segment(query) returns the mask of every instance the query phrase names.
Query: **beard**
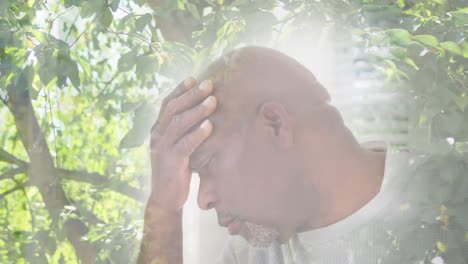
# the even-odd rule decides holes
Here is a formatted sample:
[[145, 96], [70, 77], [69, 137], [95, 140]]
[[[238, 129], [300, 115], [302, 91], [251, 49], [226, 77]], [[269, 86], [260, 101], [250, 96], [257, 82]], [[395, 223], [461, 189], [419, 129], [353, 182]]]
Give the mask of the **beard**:
[[265, 248], [270, 246], [274, 242], [279, 240], [279, 233], [276, 229], [262, 225], [256, 224], [251, 222], [245, 221], [244, 223], [247, 230], [244, 238], [245, 238], [250, 245], [257, 248]]
[[254, 223], [249, 221], [244, 218], [225, 212], [221, 211], [217, 211], [218, 219], [228, 217], [236, 219], [242, 222], [242, 225], [246, 228], [242, 228], [244, 232], [241, 232], [241, 236], [252, 246], [258, 248], [265, 248], [270, 246], [274, 241], [279, 241], [280, 237], [279, 232], [275, 228], [264, 225]]

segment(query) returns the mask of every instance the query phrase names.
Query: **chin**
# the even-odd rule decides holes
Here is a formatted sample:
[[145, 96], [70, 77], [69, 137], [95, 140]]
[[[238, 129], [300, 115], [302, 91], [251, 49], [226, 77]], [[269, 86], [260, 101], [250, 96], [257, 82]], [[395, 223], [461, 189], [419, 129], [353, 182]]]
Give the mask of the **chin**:
[[266, 248], [270, 246], [274, 243], [280, 241], [279, 233], [276, 229], [269, 227], [248, 222], [244, 222], [242, 228], [241, 232], [238, 233], [252, 246], [258, 248]]

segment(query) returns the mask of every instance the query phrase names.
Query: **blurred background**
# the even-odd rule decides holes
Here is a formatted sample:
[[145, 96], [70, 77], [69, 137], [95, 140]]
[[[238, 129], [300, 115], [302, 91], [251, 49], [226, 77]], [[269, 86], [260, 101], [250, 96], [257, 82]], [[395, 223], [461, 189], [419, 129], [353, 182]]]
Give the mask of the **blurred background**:
[[[425, 169], [421, 176], [431, 184], [423, 186], [420, 198], [422, 204], [421, 217], [452, 230], [458, 241], [468, 241], [468, 46], [468, 2], [464, 0], [396, 0], [332, 0], [328, 1], [260, 0], [3, 0], [0, 6], [0, 263], [133, 263], [137, 257], [142, 231], [144, 205], [149, 193], [150, 172], [148, 146], [149, 131], [157, 116], [162, 98], [187, 76], [194, 75], [211, 61], [230, 49], [247, 45], [259, 45], [275, 48], [291, 56], [310, 69], [331, 94], [332, 100], [359, 141], [383, 140], [395, 150], [411, 151], [413, 167]], [[228, 233], [217, 224], [215, 212], [201, 212], [196, 203], [198, 178], [194, 175], [189, 200], [184, 210], [184, 258], [187, 263], [213, 263], [222, 249]], [[436, 252], [427, 253], [443, 257], [450, 249], [450, 241], [434, 240]]]

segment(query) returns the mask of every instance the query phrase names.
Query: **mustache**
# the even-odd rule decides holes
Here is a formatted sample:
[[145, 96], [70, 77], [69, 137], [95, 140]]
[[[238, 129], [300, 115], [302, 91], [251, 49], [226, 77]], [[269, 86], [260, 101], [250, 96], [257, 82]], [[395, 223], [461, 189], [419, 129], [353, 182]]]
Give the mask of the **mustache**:
[[245, 221], [247, 220], [239, 215], [235, 214], [234, 214], [228, 211], [224, 210], [216, 209], [216, 211], [218, 219], [223, 219], [227, 218], [232, 219], [236, 219], [241, 221]]

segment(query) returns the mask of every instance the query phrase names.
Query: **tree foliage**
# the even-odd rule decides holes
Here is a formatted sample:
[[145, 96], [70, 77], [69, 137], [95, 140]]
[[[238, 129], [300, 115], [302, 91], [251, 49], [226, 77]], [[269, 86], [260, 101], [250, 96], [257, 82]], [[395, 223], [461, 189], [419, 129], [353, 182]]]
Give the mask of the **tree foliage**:
[[[427, 249], [427, 258], [441, 256], [451, 263], [460, 263], [460, 259], [450, 260], [453, 243], [468, 243], [468, 84], [467, 77], [468, 41], [468, 6], [465, 0], [390, 1], [382, 0], [343, 1], [253, 0], [20, 0], [0, 1], [0, 122], [0, 263], [25, 263], [94, 263], [130, 263], [138, 252], [143, 205], [148, 191], [148, 169], [146, 141], [150, 128], [156, 117], [160, 100], [176, 82], [202, 68], [210, 59], [226, 50], [246, 43], [274, 46], [286, 38], [293, 38], [299, 34], [319, 34], [331, 28], [351, 35], [355, 46], [364, 51], [366, 61], [371, 63], [373, 71], [381, 73], [387, 84], [404, 94], [409, 108], [409, 148], [414, 154], [415, 181], [421, 184], [421, 190], [411, 202], [419, 204], [421, 219], [446, 229], [454, 236], [453, 240], [434, 240], [434, 248]], [[311, 23], [322, 25], [318, 31], [308, 27]], [[416, 225], [407, 232], [418, 232]]]

